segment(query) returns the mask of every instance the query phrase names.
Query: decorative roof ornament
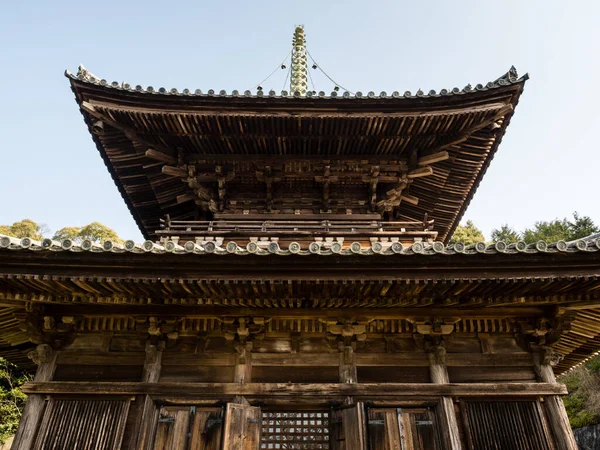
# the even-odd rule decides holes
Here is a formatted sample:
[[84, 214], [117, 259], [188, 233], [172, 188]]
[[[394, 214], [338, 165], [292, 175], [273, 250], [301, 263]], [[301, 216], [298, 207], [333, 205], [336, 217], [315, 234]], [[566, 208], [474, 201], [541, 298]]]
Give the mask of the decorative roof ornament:
[[297, 26], [294, 33], [291, 59], [292, 61], [290, 83], [290, 92], [295, 95], [305, 96], [308, 90], [308, 67], [307, 60], [306, 41], [303, 26]]
[[100, 82], [100, 78], [96, 76], [87, 70], [83, 65], [79, 65], [77, 75], [75, 76], [81, 80], [86, 81], [90, 81], [96, 83]]

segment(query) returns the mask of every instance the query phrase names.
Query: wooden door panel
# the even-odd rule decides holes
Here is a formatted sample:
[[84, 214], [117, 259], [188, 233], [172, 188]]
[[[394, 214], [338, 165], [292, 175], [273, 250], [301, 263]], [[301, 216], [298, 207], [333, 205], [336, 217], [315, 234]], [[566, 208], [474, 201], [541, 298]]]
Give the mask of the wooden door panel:
[[365, 412], [363, 403], [358, 403], [354, 406], [330, 410], [329, 446], [330, 450], [364, 450], [367, 448], [365, 422]]
[[369, 450], [437, 450], [442, 448], [437, 431], [434, 412], [428, 408], [412, 408], [408, 409], [394, 408], [368, 408], [368, 434]]
[[223, 414], [223, 410], [220, 408], [213, 410], [197, 410], [195, 416], [191, 434], [189, 450], [221, 450], [221, 445]]
[[210, 409], [198, 409], [194, 407], [184, 406], [186, 407], [162, 407], [159, 414], [159, 418], [154, 446], [154, 450], [220, 450], [221, 442], [222, 410], [218, 408]]
[[259, 407], [253, 407], [248, 405], [233, 403], [229, 403], [226, 410], [224, 435], [223, 450], [259, 450], [260, 446], [261, 426], [261, 411]]
[[399, 426], [398, 425], [398, 413], [395, 408], [385, 409], [375, 409], [369, 408], [368, 413], [368, 438], [370, 450], [403, 450]]

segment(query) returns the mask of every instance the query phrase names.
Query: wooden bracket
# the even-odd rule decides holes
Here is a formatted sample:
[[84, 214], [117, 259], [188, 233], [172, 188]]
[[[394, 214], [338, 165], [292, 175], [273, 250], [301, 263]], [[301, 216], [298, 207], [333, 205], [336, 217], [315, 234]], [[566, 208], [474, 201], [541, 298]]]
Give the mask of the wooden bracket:
[[517, 331], [515, 335], [518, 345], [526, 351], [530, 351], [540, 346], [550, 346], [558, 342], [562, 334], [569, 332], [571, 328], [571, 322], [575, 319], [576, 312], [570, 312], [558, 317], [548, 317], [525, 319], [517, 319], [516, 324]]
[[72, 343], [76, 336], [77, 327], [82, 318], [74, 316], [54, 316], [46, 315], [43, 306], [30, 303], [26, 305], [26, 311], [15, 314], [15, 318], [18, 320], [21, 331], [25, 332], [33, 344], [48, 344], [52, 349], [57, 350]]
[[454, 332], [456, 323], [457, 323], [462, 319], [459, 317], [410, 317], [406, 320], [414, 325], [415, 332], [422, 335], [439, 336], [448, 336]]
[[326, 324], [327, 333], [327, 337], [330, 342], [330, 345], [334, 348], [340, 348], [340, 345], [344, 346], [348, 346], [356, 348], [357, 344], [363, 346], [367, 338], [367, 322], [358, 322], [350, 320], [327, 320], [323, 319], [322, 322]]
[[54, 351], [50, 345], [46, 344], [39, 344], [35, 349], [31, 351], [27, 354], [28, 358], [32, 360], [36, 365], [41, 365], [39, 364], [50, 362], [53, 356]]
[[260, 341], [264, 340], [265, 326], [271, 319], [266, 319], [263, 317], [224, 317], [220, 319], [222, 331], [224, 336], [227, 341], [235, 342], [239, 343], [242, 347], [249, 343], [256, 341]]

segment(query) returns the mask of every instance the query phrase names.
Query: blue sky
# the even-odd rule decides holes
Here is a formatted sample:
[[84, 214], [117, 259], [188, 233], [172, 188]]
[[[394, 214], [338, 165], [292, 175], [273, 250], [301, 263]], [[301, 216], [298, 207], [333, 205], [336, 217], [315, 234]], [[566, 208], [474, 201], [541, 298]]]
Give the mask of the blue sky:
[[[600, 1], [434, 1], [412, 2], [387, 0], [303, 1], [229, 1], [135, 2], [106, 0], [101, 2], [41, 1], [8, 2], [0, 10], [0, 195], [0, 225], [29, 217], [52, 228], [81, 225], [97, 220], [114, 228], [124, 238], [142, 238], [101, 160], [84, 125], [63, 72], [67, 69], [75, 72], [80, 62], [100, 78], [158, 87], [240, 90], [250, 89], [270, 73], [289, 51], [294, 25], [304, 23], [309, 51], [329, 75], [351, 91], [437, 90], [491, 81], [515, 65], [520, 73], [529, 72], [531, 76], [505, 138], [466, 215], [489, 236], [491, 229], [505, 223], [523, 229], [535, 221], [568, 216], [575, 210], [600, 222], [600, 204], [597, 200], [599, 168], [600, 92], [599, 77]], [[263, 87], [281, 91], [285, 74], [280, 70]], [[322, 76], [314, 78], [317, 90], [332, 91], [332, 84]]]

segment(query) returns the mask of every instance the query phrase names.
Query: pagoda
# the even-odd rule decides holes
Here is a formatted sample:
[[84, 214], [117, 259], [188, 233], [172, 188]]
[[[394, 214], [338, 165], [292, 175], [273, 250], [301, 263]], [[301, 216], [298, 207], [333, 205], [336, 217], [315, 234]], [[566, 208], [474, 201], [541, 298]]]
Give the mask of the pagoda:
[[571, 242], [448, 244], [501, 142], [528, 79], [513, 69], [486, 84], [425, 92], [317, 92], [310, 89], [308, 55], [303, 27], [294, 32], [289, 91], [225, 91], [155, 88], [103, 80], [82, 67], [67, 77], [93, 142], [146, 241], [142, 242], [38, 241], [0, 236], [0, 355], [28, 369], [37, 366], [34, 380], [23, 387], [29, 396], [12, 449], [248, 450], [271, 449], [384, 450], [577, 449], [561, 398], [567, 389], [555, 379], [600, 349], [600, 240], [595, 237]]

